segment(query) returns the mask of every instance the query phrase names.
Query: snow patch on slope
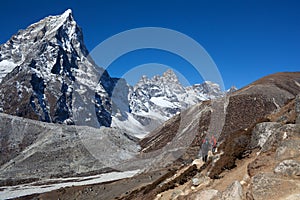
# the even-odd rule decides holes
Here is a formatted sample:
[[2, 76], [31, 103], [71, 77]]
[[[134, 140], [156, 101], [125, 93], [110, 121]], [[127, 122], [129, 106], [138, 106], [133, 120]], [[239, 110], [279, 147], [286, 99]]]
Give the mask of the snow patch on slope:
[[133, 133], [135, 137], [142, 138], [148, 133], [145, 129], [145, 127], [138, 121], [134, 118], [132, 114], [128, 113], [127, 112], [128, 118], [125, 120], [120, 120], [116, 117], [114, 115], [112, 118], [112, 127], [118, 127], [119, 129], [126, 130], [126, 132]]
[[167, 100], [163, 97], [151, 97], [150, 100], [152, 102], [158, 106], [163, 107], [175, 108], [177, 106], [175, 105], [171, 102]]
[[17, 65], [17, 64], [11, 61], [7, 60], [2, 60], [0, 63], [0, 83], [4, 77], [14, 69]]

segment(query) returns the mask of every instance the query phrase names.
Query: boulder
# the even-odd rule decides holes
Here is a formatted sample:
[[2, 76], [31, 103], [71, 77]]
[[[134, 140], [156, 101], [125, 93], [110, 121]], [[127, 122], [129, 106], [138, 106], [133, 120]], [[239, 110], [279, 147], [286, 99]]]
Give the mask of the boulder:
[[192, 163], [192, 165], [196, 165], [198, 169], [205, 163], [201, 160], [203, 159], [195, 159]]
[[211, 182], [212, 181], [208, 176], [200, 175], [199, 174], [197, 175], [192, 179], [192, 183], [194, 187], [199, 187], [208, 186]]
[[300, 193], [296, 194], [292, 194], [285, 198], [285, 200], [299, 200], [300, 198]]
[[201, 182], [199, 178], [193, 178], [192, 181], [193, 186], [197, 186], [200, 185]]
[[220, 196], [221, 198], [221, 194], [218, 190], [210, 189], [208, 190], [203, 190], [199, 192], [195, 193], [194, 193], [184, 198], [184, 199], [189, 200], [214, 200], [221, 199]]
[[243, 198], [243, 189], [239, 181], [235, 181], [223, 192], [222, 196], [222, 200], [242, 200]]
[[250, 144], [250, 148], [256, 148], [258, 147], [262, 149], [266, 150], [271, 146], [277, 135], [276, 136], [276, 131], [281, 125], [280, 123], [272, 122], [264, 122], [256, 125], [252, 132], [252, 135]]
[[300, 140], [298, 139], [294, 139], [296, 140], [288, 140], [282, 141], [279, 147], [277, 148], [275, 158], [276, 160], [281, 161], [296, 158], [300, 156], [300, 150], [299, 152], [300, 146]]
[[272, 149], [275, 151], [279, 147], [283, 145], [285, 145], [285, 143], [289, 143], [289, 141], [296, 141], [296, 142], [293, 144], [297, 146], [297, 140], [300, 138], [300, 127], [299, 125], [291, 124], [281, 125], [277, 123], [276, 122], [277, 125], [274, 124], [274, 129], [270, 130], [273, 131], [269, 137], [267, 139], [261, 150], [262, 152], [266, 152]]
[[274, 172], [278, 174], [281, 174], [287, 176], [294, 176], [299, 177], [300, 175], [300, 162], [295, 160], [284, 160], [275, 167]]

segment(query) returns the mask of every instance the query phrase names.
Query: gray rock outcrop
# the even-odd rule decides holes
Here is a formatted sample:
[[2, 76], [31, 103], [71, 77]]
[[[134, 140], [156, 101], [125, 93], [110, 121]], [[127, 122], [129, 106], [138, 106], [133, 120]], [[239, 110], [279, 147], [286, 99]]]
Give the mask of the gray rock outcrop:
[[203, 200], [203, 199], [207, 200], [220, 199], [221, 193], [217, 190], [211, 189], [207, 189], [209, 190], [203, 190], [197, 193], [193, 194], [186, 198], [189, 200]]
[[254, 148], [259, 147], [264, 150], [267, 150], [272, 144], [276, 138], [276, 134], [273, 133], [282, 125], [280, 123], [272, 122], [263, 122], [265, 123], [261, 123], [257, 124], [252, 132], [252, 136], [250, 146], [250, 148]]
[[197, 186], [200, 185], [201, 182], [200, 179], [195, 177], [195, 178], [192, 179], [192, 182], [193, 186]]
[[284, 140], [286, 141], [282, 141], [280, 145], [276, 150], [276, 160], [281, 161], [289, 159], [292, 159], [300, 156], [300, 150], [299, 152], [300, 146], [300, 140]]
[[300, 162], [295, 160], [284, 160], [277, 165], [274, 170], [275, 173], [285, 175], [285, 176], [298, 177], [300, 176]]
[[230, 185], [229, 185], [227, 189], [222, 193], [222, 200], [242, 200], [243, 198], [243, 189], [239, 181], [235, 181]]

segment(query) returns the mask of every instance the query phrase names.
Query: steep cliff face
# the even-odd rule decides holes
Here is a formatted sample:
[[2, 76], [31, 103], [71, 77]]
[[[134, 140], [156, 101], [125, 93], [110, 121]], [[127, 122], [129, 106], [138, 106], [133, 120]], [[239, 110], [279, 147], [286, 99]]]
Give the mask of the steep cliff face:
[[47, 17], [12, 36], [10, 40], [0, 46], [0, 93], [1, 102], [0, 108], [2, 112], [15, 115], [47, 122], [87, 125], [96, 127], [103, 126], [110, 126], [111, 122], [111, 104], [110, 95], [114, 82], [109, 76], [107, 72], [96, 66], [92, 59], [88, 55], [88, 51], [84, 44], [82, 31], [73, 18], [71, 10], [68, 10], [61, 15]]

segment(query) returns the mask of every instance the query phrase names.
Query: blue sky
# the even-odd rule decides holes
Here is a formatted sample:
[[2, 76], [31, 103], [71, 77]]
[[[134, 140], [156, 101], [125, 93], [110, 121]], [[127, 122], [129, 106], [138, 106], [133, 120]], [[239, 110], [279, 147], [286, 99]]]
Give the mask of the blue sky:
[[[86, 45], [90, 51], [107, 38], [120, 32], [139, 27], [162, 27], [178, 31], [192, 38], [202, 45], [214, 61], [220, 72], [226, 88], [234, 85], [240, 88], [263, 76], [276, 72], [289, 71], [300, 71], [300, 1], [294, 0], [223, 0], [153, 0], [133, 1], [120, 0], [76, 1], [72, 0], [24, 1], [6, 1], [2, 0], [0, 10], [0, 44], [5, 42], [20, 29], [24, 29], [29, 25], [49, 15], [55, 15], [64, 12], [67, 8], [71, 8], [75, 19], [82, 28]], [[122, 56], [113, 63], [108, 69], [112, 76], [121, 76], [133, 67], [149, 63], [159, 63], [173, 68], [182, 74], [192, 84], [202, 82], [201, 77], [197, 76], [190, 63], [172, 53], [153, 49], [133, 51]]]

